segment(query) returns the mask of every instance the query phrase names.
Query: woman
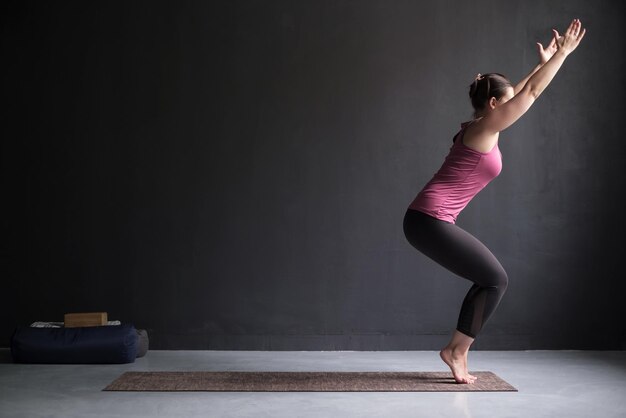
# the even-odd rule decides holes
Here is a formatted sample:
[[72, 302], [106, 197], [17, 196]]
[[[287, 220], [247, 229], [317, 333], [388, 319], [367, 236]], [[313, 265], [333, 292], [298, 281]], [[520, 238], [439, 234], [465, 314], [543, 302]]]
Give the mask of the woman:
[[496, 73], [478, 75], [470, 87], [470, 97], [475, 111], [473, 120], [461, 124], [461, 129], [454, 138], [452, 147], [441, 168], [419, 193], [408, 207], [403, 222], [404, 233], [409, 243], [424, 254], [450, 271], [473, 282], [463, 301], [455, 331], [449, 344], [440, 351], [441, 358], [450, 368], [457, 383], [473, 383], [476, 378], [467, 371], [467, 356], [470, 346], [498, 305], [507, 287], [508, 279], [506, 272], [491, 251], [473, 236], [455, 224], [458, 215], [475, 195], [501, 172], [501, 156], [498, 146], [499, 133], [513, 124], [528, 110], [554, 77], [568, 55], [576, 49], [586, 32], [578, 19], [574, 19], [563, 36], [553, 29], [553, 38], [546, 49], [537, 42], [540, 62], [530, 74], [514, 87], [503, 75]]

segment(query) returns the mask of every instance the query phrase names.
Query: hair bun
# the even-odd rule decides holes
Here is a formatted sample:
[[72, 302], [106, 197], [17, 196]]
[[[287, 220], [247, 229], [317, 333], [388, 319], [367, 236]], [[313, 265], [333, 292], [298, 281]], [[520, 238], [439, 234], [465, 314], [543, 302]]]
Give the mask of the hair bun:
[[478, 88], [478, 83], [479, 79], [477, 77], [470, 86], [469, 96], [472, 98], [474, 97]]
[[478, 88], [479, 82], [485, 80], [483, 79], [487, 79], [488, 82], [489, 74], [485, 75], [478, 73], [470, 86], [470, 90], [469, 94], [470, 98], [472, 98], [476, 95]]

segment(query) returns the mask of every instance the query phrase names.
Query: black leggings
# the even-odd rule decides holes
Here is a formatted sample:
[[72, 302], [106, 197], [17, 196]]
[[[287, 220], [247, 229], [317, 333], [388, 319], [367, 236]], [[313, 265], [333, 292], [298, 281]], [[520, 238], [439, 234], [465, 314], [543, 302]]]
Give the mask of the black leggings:
[[463, 301], [456, 329], [466, 335], [475, 338], [498, 305], [508, 285], [508, 277], [504, 269], [496, 258], [484, 244], [463, 229], [454, 224], [443, 221], [416, 210], [408, 209], [403, 220], [403, 227], [405, 235], [410, 244], [425, 255], [452, 272], [474, 283], [469, 290]]

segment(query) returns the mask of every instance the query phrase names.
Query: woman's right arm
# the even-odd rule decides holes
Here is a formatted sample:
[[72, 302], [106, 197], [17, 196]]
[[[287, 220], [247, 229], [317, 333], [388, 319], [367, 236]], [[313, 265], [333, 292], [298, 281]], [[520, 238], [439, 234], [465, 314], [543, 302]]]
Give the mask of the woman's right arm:
[[476, 127], [484, 134], [494, 134], [507, 128], [520, 118], [530, 107], [552, 80], [569, 54], [574, 51], [584, 36], [586, 29], [581, 30], [581, 24], [578, 19], [574, 19], [564, 35], [557, 40], [559, 48], [549, 60], [537, 71], [531, 76], [522, 90], [512, 98], [500, 106], [496, 107], [479, 122], [480, 128]]

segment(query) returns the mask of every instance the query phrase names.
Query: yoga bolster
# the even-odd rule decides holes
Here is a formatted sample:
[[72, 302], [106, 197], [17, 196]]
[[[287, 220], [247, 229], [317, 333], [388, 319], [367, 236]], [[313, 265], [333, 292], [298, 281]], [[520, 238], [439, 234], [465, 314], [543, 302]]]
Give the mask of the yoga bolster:
[[138, 339], [137, 331], [132, 324], [121, 324], [123, 325], [67, 328], [41, 328], [22, 326], [16, 328], [11, 338], [11, 354], [15, 363], [75, 364], [91, 364], [130, 363], [134, 362], [138, 352]]
[[145, 329], [137, 329], [138, 346], [137, 351], [137, 358], [145, 356], [148, 350], [149, 346], [149, 340], [147, 332]]

